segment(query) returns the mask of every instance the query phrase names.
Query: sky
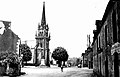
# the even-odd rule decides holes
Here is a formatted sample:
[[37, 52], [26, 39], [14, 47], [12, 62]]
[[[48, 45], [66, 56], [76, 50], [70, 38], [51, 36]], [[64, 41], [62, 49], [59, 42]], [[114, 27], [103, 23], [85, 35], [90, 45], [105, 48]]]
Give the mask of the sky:
[[[65, 48], [67, 51], [69, 55], [69, 57], [81, 57], [81, 53], [84, 53], [87, 48], [87, 34], [90, 34], [91, 36], [91, 43], [93, 40], [93, 30], [96, 29], [95, 22], [97, 20], [101, 20], [103, 16], [107, 5], [109, 0], [0, 0], [0, 20], [11, 21], [11, 28], [13, 31], [15, 33], [20, 37], [22, 41], [23, 41], [27, 40], [31, 47], [35, 46], [36, 41], [35, 40], [35, 34], [37, 30], [38, 26], [38, 23], [41, 23], [42, 14], [43, 6], [43, 2], [45, 2], [46, 21], [49, 27], [49, 31], [51, 35], [50, 46], [50, 53], [51, 51], [52, 53], [55, 48], [60, 46]], [[1, 26], [3, 24], [1, 23], [0, 23]]]

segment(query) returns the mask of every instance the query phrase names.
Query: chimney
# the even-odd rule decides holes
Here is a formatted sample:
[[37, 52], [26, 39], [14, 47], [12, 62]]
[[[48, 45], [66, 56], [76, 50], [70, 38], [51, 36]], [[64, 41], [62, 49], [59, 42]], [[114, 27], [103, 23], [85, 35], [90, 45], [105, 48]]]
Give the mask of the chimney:
[[93, 35], [94, 33], [93, 40], [94, 41], [96, 39], [97, 35], [97, 30], [93, 30]]
[[100, 20], [96, 20], [95, 26], [96, 24], [96, 30], [99, 32], [101, 28], [101, 25], [102, 21]]

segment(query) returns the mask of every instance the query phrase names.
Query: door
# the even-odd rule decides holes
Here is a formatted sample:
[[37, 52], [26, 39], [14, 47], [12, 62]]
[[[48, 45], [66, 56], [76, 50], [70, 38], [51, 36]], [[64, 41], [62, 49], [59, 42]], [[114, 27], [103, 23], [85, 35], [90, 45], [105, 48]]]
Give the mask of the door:
[[118, 53], [116, 51], [114, 54], [114, 77], [118, 77], [119, 75], [119, 64], [118, 57]]
[[106, 55], [105, 67], [105, 77], [108, 77], [108, 59]]

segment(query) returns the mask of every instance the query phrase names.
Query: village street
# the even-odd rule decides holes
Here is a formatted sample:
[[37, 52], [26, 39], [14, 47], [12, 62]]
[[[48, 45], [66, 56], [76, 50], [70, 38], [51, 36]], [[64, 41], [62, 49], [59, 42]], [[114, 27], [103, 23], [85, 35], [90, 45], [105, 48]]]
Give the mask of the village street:
[[26, 67], [22, 68], [22, 72], [23, 72], [27, 73], [18, 77], [91, 77], [91, 74], [93, 70], [91, 69], [86, 68], [82, 68], [72, 67], [64, 68], [63, 72], [62, 73], [60, 68], [55, 66], [51, 66], [50, 68], [43, 68], [31, 66], [32, 67]]

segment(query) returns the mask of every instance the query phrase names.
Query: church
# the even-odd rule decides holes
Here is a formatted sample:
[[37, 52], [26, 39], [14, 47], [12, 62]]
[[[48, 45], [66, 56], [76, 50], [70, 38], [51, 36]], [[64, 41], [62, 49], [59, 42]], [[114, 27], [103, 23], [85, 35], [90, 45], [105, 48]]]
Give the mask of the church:
[[50, 66], [50, 51], [49, 46], [50, 36], [48, 24], [46, 24], [45, 8], [45, 2], [43, 2], [43, 10], [42, 15], [41, 24], [38, 24], [38, 29], [35, 35], [36, 43], [34, 55], [34, 64], [37, 66]]

